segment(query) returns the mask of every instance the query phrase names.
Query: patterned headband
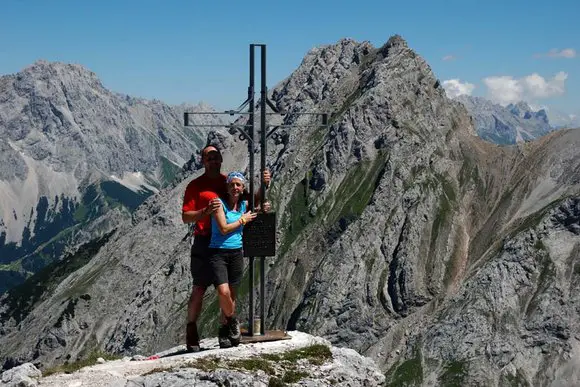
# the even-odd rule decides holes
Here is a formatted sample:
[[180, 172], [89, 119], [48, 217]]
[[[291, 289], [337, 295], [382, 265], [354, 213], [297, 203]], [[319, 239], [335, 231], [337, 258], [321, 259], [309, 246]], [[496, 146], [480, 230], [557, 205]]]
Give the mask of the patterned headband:
[[246, 184], [246, 180], [244, 176], [241, 172], [232, 172], [228, 174], [227, 179], [227, 183], [229, 183], [234, 179], [239, 179], [244, 185]]

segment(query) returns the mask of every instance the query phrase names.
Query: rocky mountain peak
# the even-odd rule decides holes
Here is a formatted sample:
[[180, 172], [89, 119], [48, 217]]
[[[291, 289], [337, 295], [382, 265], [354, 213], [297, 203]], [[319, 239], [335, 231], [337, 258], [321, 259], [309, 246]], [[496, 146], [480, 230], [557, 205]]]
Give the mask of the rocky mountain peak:
[[52, 77], [58, 77], [63, 79], [75, 77], [84, 78], [90, 78], [98, 80], [98, 76], [92, 71], [80, 64], [67, 63], [55, 61], [51, 61], [40, 59], [30, 65], [25, 67], [19, 74], [23, 76], [30, 76], [36, 78], [40, 78], [44, 74], [49, 75]]
[[[116, 93], [105, 88], [95, 73], [80, 65], [40, 60], [17, 73], [0, 77], [0, 263], [10, 263], [20, 277], [29, 272], [34, 272], [40, 265], [34, 250], [57, 235], [62, 237], [59, 248], [51, 249], [47, 257], [62, 251], [64, 243], [73, 247], [82, 233], [75, 232], [75, 237], [67, 236], [63, 229], [87, 221], [89, 216], [104, 215], [108, 208], [118, 208], [121, 202], [132, 208], [146, 196], [155, 192], [169, 182], [199, 147], [205, 144], [207, 131], [183, 126], [183, 111], [214, 110], [206, 105], [172, 107], [158, 100], [147, 100]], [[98, 226], [82, 238], [108, 230], [111, 225], [107, 222], [101, 222]], [[201, 123], [216, 123], [221, 121], [218, 117], [200, 116], [192, 120]], [[0, 274], [0, 294], [4, 291], [8, 281]], [[26, 270], [17, 261], [24, 256], [35, 264], [26, 263]], [[110, 201], [110, 207], [98, 200]], [[82, 203], [85, 197], [90, 198], [88, 203]], [[92, 214], [91, 205], [98, 207]]]
[[49, 95], [53, 96], [66, 94], [70, 103], [74, 103], [76, 99], [73, 98], [89, 92], [93, 94], [98, 92], [105, 94], [110, 93], [103, 86], [100, 80], [95, 73], [83, 66], [78, 64], [70, 64], [58, 62], [51, 62], [44, 60], [40, 60], [35, 62], [21, 71], [11, 76], [14, 80], [13, 85], [14, 90], [20, 97], [27, 98], [32, 95], [41, 98]]
[[[390, 385], [505, 385], [509, 381], [522, 385], [547, 384], [569, 370], [568, 359], [577, 357], [578, 311], [577, 223], [579, 186], [577, 153], [580, 131], [560, 131], [514, 147], [498, 147], [474, 135], [471, 119], [462, 103], [449, 100], [428, 64], [397, 36], [380, 48], [349, 40], [311, 50], [293, 74], [272, 89], [272, 99], [287, 115], [284, 122], [293, 128], [280, 128], [268, 148], [268, 159], [274, 178], [267, 195], [276, 213], [277, 255], [267, 260], [265, 288], [267, 327], [305, 331], [323, 336], [335, 345], [347, 346], [375, 359]], [[185, 308], [191, 289], [188, 231], [182, 223], [179, 204], [188, 179], [142, 203], [131, 223], [86, 249], [88, 256], [70, 258], [87, 263], [72, 273], [56, 267], [43, 294], [8, 294], [1, 306], [0, 348], [18, 361], [32, 360], [46, 366], [81, 357], [91, 347], [120, 354], [153, 353], [174, 344], [184, 336]], [[200, 324], [204, 337], [218, 325], [218, 302], [209, 294]], [[332, 112], [328, 126], [314, 125], [310, 118], [292, 116], [292, 112]], [[250, 290], [246, 287], [238, 293], [239, 317], [246, 319]], [[211, 139], [224, 145], [224, 155], [231, 155], [231, 138], [226, 134]], [[13, 305], [25, 305], [25, 310], [16, 314]], [[246, 154], [233, 160], [243, 164]]]
[[522, 118], [524, 118], [525, 114], [528, 113], [532, 112], [532, 110], [528, 103], [524, 101], [519, 101], [518, 103], [514, 104], [508, 104], [506, 108], [512, 112], [515, 116]]
[[388, 39], [388, 40], [379, 50], [385, 57], [390, 53], [388, 52], [397, 51], [403, 49], [409, 48], [407, 43], [405, 39], [401, 38], [403, 37], [399, 35], [393, 35], [393, 36]]
[[534, 117], [539, 119], [546, 123], [547, 124], [549, 124], [549, 119], [547, 113], [545, 109], [539, 109], [534, 115]]

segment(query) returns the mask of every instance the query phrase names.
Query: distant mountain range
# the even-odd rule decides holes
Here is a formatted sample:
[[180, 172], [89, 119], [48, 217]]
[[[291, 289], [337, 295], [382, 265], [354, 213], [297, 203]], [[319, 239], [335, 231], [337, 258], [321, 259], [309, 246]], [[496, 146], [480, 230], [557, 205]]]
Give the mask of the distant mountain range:
[[[491, 104], [480, 114], [474, 114], [476, 105], [450, 100], [429, 65], [397, 35], [380, 47], [348, 39], [310, 50], [296, 70], [268, 92], [275, 107], [287, 113], [266, 154], [273, 178], [267, 194], [276, 215], [277, 256], [267, 258], [265, 266], [265, 328], [297, 330], [321, 336], [337, 346], [351, 348], [377, 362], [388, 386], [579, 386], [580, 380], [580, 129], [552, 131], [544, 112], [533, 112], [521, 103], [502, 110]], [[102, 351], [121, 355], [152, 354], [184, 342], [187, 302], [191, 292], [190, 241], [181, 218], [180, 200], [189, 181], [201, 173], [199, 165], [188, 165], [174, 183], [147, 198], [126, 221], [115, 223], [115, 229], [49, 266], [0, 297], [0, 362], [5, 369], [29, 360], [41, 369], [76, 361]], [[15, 190], [29, 180], [49, 194], [33, 195], [16, 211], [19, 219], [34, 210], [35, 219], [64, 204], [55, 187], [80, 179], [92, 169], [117, 191], [104, 189], [102, 182], [80, 197], [68, 194], [67, 207], [81, 223], [95, 209], [82, 210], [102, 190], [116, 193], [129, 186], [121, 176], [139, 176], [140, 193], [161, 186], [158, 156], [180, 165], [195, 146], [195, 134], [180, 128], [175, 110], [159, 103], [145, 102], [134, 105], [107, 92], [92, 77], [81, 77], [81, 86], [94, 81], [92, 88], [77, 93], [65, 74], [46, 77], [44, 71], [35, 71], [25, 92], [19, 94], [18, 75], [0, 84], [1, 105], [17, 118], [0, 121], [11, 157], [1, 183]], [[218, 141], [224, 154], [223, 171], [246, 168], [248, 144], [224, 130], [208, 133], [207, 140]], [[209, 290], [199, 323], [203, 338], [216, 335], [220, 307], [214, 292]], [[246, 270], [237, 297], [239, 317], [247, 322], [250, 272]], [[488, 119], [490, 124], [489, 140], [518, 144], [502, 147], [481, 138], [474, 127]], [[296, 117], [297, 112], [332, 112], [326, 127], [309, 116]], [[18, 200], [6, 195], [11, 206], [2, 206], [6, 218]], [[28, 227], [33, 235], [42, 235], [35, 222]], [[72, 78], [83, 71], [67, 66]], [[39, 178], [45, 173], [52, 177], [47, 183]], [[61, 142], [68, 152], [59, 153]]]
[[[183, 127], [183, 110], [211, 110], [210, 106], [170, 106], [155, 100], [151, 101], [111, 92], [104, 87], [94, 73], [79, 65], [39, 61], [18, 73], [0, 77], [0, 294], [4, 291], [59, 257], [66, 251], [74, 251], [77, 245], [109, 232], [122, 219], [129, 217], [131, 212], [149, 196], [172, 181], [174, 176], [206, 140], [207, 132]], [[215, 117], [207, 116], [204, 121], [217, 122]]]
[[551, 124], [555, 128], [559, 129], [566, 128], [576, 128], [580, 127], [580, 114], [575, 114], [565, 113], [553, 108], [546, 108], [546, 111]]
[[474, 120], [474, 125], [479, 136], [488, 141], [500, 144], [514, 144], [518, 142], [525, 142], [546, 135], [555, 129], [550, 123], [547, 113], [543, 108], [535, 112], [527, 103], [522, 101], [516, 104], [510, 104], [504, 107], [484, 98], [462, 95], [456, 98], [464, 105]]

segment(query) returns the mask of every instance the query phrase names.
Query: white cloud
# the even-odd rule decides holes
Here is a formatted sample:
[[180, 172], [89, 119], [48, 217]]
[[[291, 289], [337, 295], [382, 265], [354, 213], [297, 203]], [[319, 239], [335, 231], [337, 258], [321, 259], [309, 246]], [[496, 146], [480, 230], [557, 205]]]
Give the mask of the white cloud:
[[518, 102], [522, 100], [532, 102], [540, 99], [563, 95], [565, 92], [565, 82], [568, 76], [566, 72], [559, 72], [551, 79], [546, 79], [536, 73], [517, 79], [511, 76], [495, 76], [484, 78], [483, 81], [488, 90], [488, 98], [503, 105]]
[[471, 95], [471, 94], [475, 88], [475, 85], [467, 82], [462, 82], [458, 79], [452, 79], [448, 80], [444, 80], [442, 84], [447, 94], [451, 98], [455, 98], [461, 95]]
[[453, 55], [449, 54], [450, 55], [446, 55], [441, 59], [444, 61], [452, 61], [456, 59], [457, 59], [457, 57]]
[[539, 58], [543, 57], [558, 58], [574, 58], [578, 55], [577, 54], [576, 50], [572, 48], [568, 48], [560, 50], [555, 48], [550, 50], [546, 53], [543, 53], [535, 54], [534, 57]]

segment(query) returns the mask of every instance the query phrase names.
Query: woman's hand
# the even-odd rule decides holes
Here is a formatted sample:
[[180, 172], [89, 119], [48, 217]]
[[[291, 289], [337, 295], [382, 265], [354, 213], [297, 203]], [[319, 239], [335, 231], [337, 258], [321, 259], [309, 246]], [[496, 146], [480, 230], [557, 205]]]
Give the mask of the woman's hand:
[[241, 224], [243, 225], [255, 219], [257, 215], [255, 212], [249, 211], [247, 212], [241, 216], [240, 221]]

